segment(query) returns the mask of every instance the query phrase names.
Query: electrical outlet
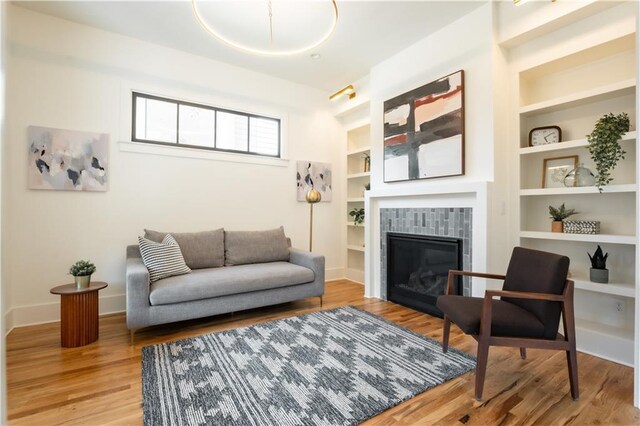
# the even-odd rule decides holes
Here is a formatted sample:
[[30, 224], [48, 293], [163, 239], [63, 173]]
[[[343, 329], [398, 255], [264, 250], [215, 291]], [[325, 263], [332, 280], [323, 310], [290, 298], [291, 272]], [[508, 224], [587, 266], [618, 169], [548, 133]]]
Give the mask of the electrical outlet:
[[615, 305], [616, 311], [621, 313], [625, 311], [625, 303], [623, 300], [619, 299], [615, 299]]

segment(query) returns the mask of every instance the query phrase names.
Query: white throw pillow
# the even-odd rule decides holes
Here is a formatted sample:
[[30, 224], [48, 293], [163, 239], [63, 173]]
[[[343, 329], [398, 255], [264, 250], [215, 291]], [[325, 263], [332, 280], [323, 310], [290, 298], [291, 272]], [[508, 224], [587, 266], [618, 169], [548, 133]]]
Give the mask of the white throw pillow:
[[186, 264], [179, 246], [173, 237], [168, 233], [160, 243], [155, 242], [142, 237], [138, 237], [140, 251], [143, 262], [149, 271], [151, 283], [167, 277], [189, 273], [192, 271]]

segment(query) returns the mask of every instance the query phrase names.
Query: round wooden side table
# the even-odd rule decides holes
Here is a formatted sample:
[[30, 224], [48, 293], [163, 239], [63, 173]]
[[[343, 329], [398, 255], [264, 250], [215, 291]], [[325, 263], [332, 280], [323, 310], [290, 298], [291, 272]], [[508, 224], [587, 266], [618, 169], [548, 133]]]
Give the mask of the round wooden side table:
[[61, 296], [61, 346], [69, 348], [86, 345], [97, 340], [99, 335], [98, 300], [98, 292], [109, 285], [105, 282], [91, 282], [88, 288], [77, 288], [75, 283], [58, 286], [51, 289], [50, 292]]

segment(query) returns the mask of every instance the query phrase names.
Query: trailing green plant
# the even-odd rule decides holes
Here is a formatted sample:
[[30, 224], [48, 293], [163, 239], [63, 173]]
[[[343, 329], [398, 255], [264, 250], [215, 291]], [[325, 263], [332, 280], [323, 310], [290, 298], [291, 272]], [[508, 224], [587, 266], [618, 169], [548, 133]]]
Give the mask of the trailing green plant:
[[555, 221], [561, 221], [573, 215], [579, 213], [572, 209], [566, 209], [564, 203], [558, 208], [551, 206], [549, 206], [549, 211], [550, 217]]
[[73, 276], [88, 276], [94, 273], [96, 269], [95, 265], [89, 261], [80, 260], [71, 266], [69, 270], [69, 274]]
[[587, 252], [591, 262], [593, 269], [606, 269], [606, 262], [608, 257], [608, 253], [604, 254], [600, 246], [598, 245], [596, 250], [593, 255], [593, 256]]
[[349, 212], [349, 215], [353, 217], [355, 225], [359, 225], [363, 223], [364, 221], [365, 216], [365, 212], [364, 208], [355, 208]]
[[627, 113], [621, 113], [617, 115], [611, 113], [603, 116], [597, 121], [591, 134], [587, 135], [587, 139], [589, 144], [588, 149], [592, 159], [595, 163], [597, 173], [595, 186], [602, 192], [604, 186], [612, 181], [611, 173], [616, 166], [619, 160], [624, 159], [625, 152], [620, 145], [619, 141], [622, 135], [629, 131], [630, 122]]

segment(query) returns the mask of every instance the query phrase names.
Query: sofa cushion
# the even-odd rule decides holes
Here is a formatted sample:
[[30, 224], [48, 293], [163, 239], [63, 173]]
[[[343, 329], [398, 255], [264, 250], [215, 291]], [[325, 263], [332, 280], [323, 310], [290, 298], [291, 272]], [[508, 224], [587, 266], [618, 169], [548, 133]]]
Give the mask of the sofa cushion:
[[313, 271], [307, 268], [286, 262], [273, 262], [269, 263], [254, 264], [195, 270], [191, 274], [178, 277], [171, 277], [158, 281], [151, 286], [150, 293], [150, 304], [155, 305], [170, 304], [217, 297], [221, 296], [289, 286], [311, 282], [316, 278]]
[[[211, 268], [224, 266], [224, 230], [221, 228], [216, 230], [190, 233], [170, 233], [174, 238], [180, 247], [186, 263], [191, 269]], [[153, 241], [160, 242], [168, 233], [145, 229], [145, 238]]]
[[280, 228], [262, 231], [225, 231], [225, 266], [283, 261], [289, 261], [289, 246], [282, 225]]
[[185, 263], [179, 246], [173, 237], [168, 233], [160, 243], [158, 243], [138, 236], [139, 243], [139, 247], [143, 263], [149, 271], [149, 279], [151, 283], [164, 278], [179, 275], [190, 273], [191, 271]]

